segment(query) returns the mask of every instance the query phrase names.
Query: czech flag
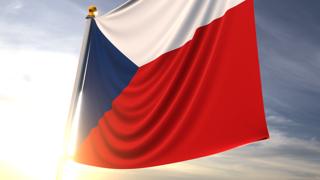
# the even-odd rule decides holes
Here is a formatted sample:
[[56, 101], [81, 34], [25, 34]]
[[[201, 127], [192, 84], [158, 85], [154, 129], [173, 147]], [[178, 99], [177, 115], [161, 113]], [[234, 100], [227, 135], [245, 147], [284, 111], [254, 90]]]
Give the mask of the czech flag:
[[88, 43], [87, 64], [84, 80], [80, 118], [78, 144], [75, 160], [90, 165], [111, 168], [138, 168], [154, 166], [177, 162], [205, 156], [217, 153], [249, 143], [265, 139], [269, 137], [265, 119], [258, 59], [254, 14], [253, 0], [132, 0], [107, 14], [95, 18], [91, 24]]

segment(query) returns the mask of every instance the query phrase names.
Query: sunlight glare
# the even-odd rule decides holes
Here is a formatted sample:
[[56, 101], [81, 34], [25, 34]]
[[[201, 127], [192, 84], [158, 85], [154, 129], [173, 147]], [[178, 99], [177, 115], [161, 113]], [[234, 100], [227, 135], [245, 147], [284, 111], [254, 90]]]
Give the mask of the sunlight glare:
[[62, 152], [62, 145], [64, 133], [64, 128], [66, 121], [77, 63], [77, 57], [71, 54], [48, 52], [33, 50], [0, 50], [1, 57], [0, 62], [0, 82], [2, 83], [0, 87], [0, 140], [1, 144], [0, 153], [0, 168], [6, 172], [0, 172], [0, 179], [16, 179], [55, 179], [56, 170], [58, 158]]

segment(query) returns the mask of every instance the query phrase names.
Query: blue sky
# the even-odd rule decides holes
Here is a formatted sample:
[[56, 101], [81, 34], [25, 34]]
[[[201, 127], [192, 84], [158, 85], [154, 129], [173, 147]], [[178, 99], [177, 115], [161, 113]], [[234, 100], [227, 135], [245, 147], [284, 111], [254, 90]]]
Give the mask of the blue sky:
[[[256, 22], [263, 90], [266, 113], [271, 139], [216, 155], [182, 163], [172, 166], [132, 171], [114, 171], [71, 165], [83, 178], [95, 174], [96, 179], [102, 179], [106, 177], [115, 177], [119, 179], [161, 179], [165, 178], [176, 179], [314, 179], [320, 179], [320, 59], [320, 2], [316, 0], [303, 1], [299, 0], [255, 0]], [[0, 0], [0, 57], [0, 103], [0, 140], [7, 145], [0, 153], [0, 172], [13, 179], [24, 179], [23, 175], [11, 175], [17, 172], [25, 173], [23, 165], [13, 169], [8, 168], [8, 163], [1, 163], [9, 160], [4, 158], [11, 149], [19, 147], [21, 137], [9, 139], [5, 137], [9, 131], [3, 130], [22, 125], [33, 127], [32, 122], [43, 128], [50, 128], [50, 121], [57, 117], [63, 119], [66, 113], [82, 39], [87, 6], [93, 4], [98, 6], [100, 14], [105, 13], [126, 0], [95, 0], [87, 1], [65, 0], [44, 0], [40, 1], [32, 0]], [[45, 141], [37, 135], [42, 132], [40, 127], [31, 132], [21, 128], [18, 134], [36, 140], [30, 140], [36, 144]], [[40, 108], [44, 114], [53, 112], [40, 107], [48, 104], [59, 116], [48, 117], [44, 118], [30, 112], [39, 112]], [[14, 150], [22, 156], [28, 156], [30, 152], [35, 152], [31, 147], [25, 151]], [[21, 121], [21, 117], [30, 119], [28, 123]], [[16, 115], [18, 110], [23, 110], [23, 116]], [[48, 151], [43, 147], [38, 147], [39, 152]], [[27, 174], [32, 178], [37, 175]], [[35, 121], [36, 117], [42, 120]], [[55, 140], [55, 145], [60, 144]], [[24, 89], [22, 93], [18, 89]], [[40, 156], [46, 157], [45, 153]], [[48, 143], [48, 147], [53, 146]]]

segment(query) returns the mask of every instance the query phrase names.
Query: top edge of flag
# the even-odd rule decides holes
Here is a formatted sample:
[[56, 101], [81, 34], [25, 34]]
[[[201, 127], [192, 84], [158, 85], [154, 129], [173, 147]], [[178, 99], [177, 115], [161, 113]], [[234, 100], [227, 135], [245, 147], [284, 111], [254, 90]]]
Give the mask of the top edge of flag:
[[[138, 66], [142, 66], [152, 61], [161, 55], [165, 53], [180, 47], [192, 39], [193, 35], [199, 27], [209, 24], [212, 21], [221, 17], [230, 9], [245, 1], [246, 0], [204, 0], [200, 1], [196, 0], [177, 0], [173, 1], [169, 0], [154, 1], [148, 0], [132, 0], [125, 3], [109, 13], [96, 18], [97, 25], [103, 34], [126, 56], [134, 63]], [[140, 10], [144, 8], [144, 12]]]

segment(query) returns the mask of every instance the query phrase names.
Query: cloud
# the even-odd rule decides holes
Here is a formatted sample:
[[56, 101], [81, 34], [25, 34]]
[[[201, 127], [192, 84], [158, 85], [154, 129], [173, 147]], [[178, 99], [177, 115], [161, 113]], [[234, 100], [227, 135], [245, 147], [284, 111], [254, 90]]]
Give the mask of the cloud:
[[23, 5], [22, 1], [14, 0], [12, 1], [7, 5], [4, 7], [3, 11], [8, 14], [16, 14], [20, 12], [18, 11], [24, 7], [24, 3]]
[[27, 3], [23, 3], [16, 0], [3, 5], [5, 10], [0, 12], [0, 47], [8, 49], [11, 48], [15, 49], [20, 48], [20, 49], [31, 48], [39, 50], [39, 49], [49, 51], [58, 51], [68, 53], [77, 53], [78, 55], [80, 49], [82, 36], [85, 26], [85, 21], [83, 12], [80, 12], [79, 9], [74, 7], [74, 5], [67, 1], [56, 3], [48, 1], [36, 1], [32, 0]]
[[[298, 0], [292, 0], [289, 7], [287, 2], [283, 1], [269, 0], [270, 1], [255, 0], [256, 12], [256, 20], [259, 48], [259, 52], [261, 69], [264, 100], [266, 108], [271, 109], [283, 118], [281, 120], [268, 117], [270, 123], [285, 132], [296, 137], [306, 137], [311, 138], [320, 136], [319, 126], [320, 106], [318, 102], [320, 98], [320, 83], [319, 79], [320, 75], [320, 61], [319, 57], [320, 41], [320, 34], [319, 36], [320, 25], [317, 20], [320, 18], [320, 13], [314, 9], [320, 5], [319, 1], [312, 1], [305, 3]], [[295, 126], [291, 123], [288, 127], [279, 121], [289, 120], [296, 122]]]
[[275, 124], [286, 125], [290, 125], [295, 124], [293, 121], [287, 118], [283, 117], [279, 117], [272, 115], [267, 117], [269, 123]]

